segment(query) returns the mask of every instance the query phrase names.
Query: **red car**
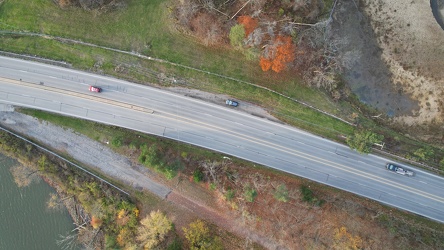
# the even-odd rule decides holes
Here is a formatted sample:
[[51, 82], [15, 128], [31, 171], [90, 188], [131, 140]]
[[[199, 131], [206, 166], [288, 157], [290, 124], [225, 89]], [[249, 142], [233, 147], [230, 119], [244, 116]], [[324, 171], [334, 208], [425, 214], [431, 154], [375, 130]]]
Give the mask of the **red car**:
[[89, 91], [94, 92], [100, 93], [102, 90], [100, 87], [90, 86], [89, 89]]

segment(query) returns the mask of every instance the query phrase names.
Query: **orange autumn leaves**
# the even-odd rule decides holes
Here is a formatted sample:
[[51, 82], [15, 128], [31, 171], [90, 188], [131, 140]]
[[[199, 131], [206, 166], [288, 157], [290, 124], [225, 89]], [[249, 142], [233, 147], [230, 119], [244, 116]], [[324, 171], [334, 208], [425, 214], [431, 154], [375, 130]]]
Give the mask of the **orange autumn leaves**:
[[265, 71], [272, 70], [278, 73], [286, 68], [286, 64], [294, 60], [295, 56], [295, 46], [293, 45], [291, 37], [285, 36], [279, 36], [274, 40], [273, 45], [269, 46], [268, 54], [264, 57], [263, 55], [260, 59], [260, 65], [262, 70]]
[[244, 27], [245, 31], [245, 35], [246, 37], [255, 30], [258, 24], [258, 20], [253, 18], [249, 16], [239, 16], [237, 20], [240, 25], [241, 23]]
[[[278, 73], [285, 69], [287, 65], [287, 63], [292, 62], [295, 58], [295, 47], [290, 36], [278, 36], [274, 39], [272, 44], [267, 46], [263, 56], [260, 57], [260, 66], [263, 71], [269, 71], [270, 69], [277, 73]], [[245, 37], [247, 37], [257, 28], [258, 24], [258, 20], [253, 18], [249, 16], [239, 16], [237, 20], [239, 24], [243, 25], [245, 32]]]

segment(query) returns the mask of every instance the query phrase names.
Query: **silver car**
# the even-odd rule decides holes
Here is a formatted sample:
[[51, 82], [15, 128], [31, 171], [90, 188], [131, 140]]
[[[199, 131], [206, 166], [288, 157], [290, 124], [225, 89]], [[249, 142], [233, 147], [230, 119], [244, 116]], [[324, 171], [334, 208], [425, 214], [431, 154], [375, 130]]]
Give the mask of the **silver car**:
[[402, 167], [395, 165], [391, 163], [387, 163], [386, 168], [390, 171], [394, 172], [401, 175], [412, 176], [414, 176], [414, 172], [410, 170], [405, 169]]

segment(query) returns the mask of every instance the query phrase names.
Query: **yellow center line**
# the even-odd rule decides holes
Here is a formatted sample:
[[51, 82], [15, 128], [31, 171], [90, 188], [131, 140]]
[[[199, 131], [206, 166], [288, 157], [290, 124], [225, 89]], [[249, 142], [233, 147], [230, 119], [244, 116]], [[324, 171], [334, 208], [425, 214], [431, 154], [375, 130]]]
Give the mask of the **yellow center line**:
[[33, 88], [42, 89], [48, 91], [54, 92], [70, 96], [86, 99], [99, 102], [104, 103], [115, 106], [117, 106], [145, 113], [151, 113], [155, 112], [151, 109], [148, 109], [144, 107], [123, 102], [120, 102], [105, 98], [77, 92], [60, 89], [54, 87], [50, 87], [42, 85], [24, 82], [25, 81], [19, 81], [0, 77], [0, 80], [13, 84], [25, 86]]
[[[270, 142], [233, 131], [214, 125], [199, 121], [192, 120], [186, 117], [163, 111], [157, 115], [162, 116], [168, 119], [175, 119], [172, 117], [176, 117], [176, 120], [182, 120], [183, 122], [208, 129], [208, 128], [238, 137], [250, 142], [275, 149], [289, 154], [322, 164], [365, 178], [397, 188], [402, 188], [410, 192], [439, 202], [444, 203], [444, 198], [392, 181], [379, 176], [367, 173], [363, 171], [352, 168], [342, 164], [336, 163], [326, 159], [315, 156], [293, 149], [289, 148]], [[6, 81], [13, 84], [23, 85], [29, 87], [38, 88], [71, 96], [74, 96], [99, 102], [105, 103], [146, 113], [153, 113], [153, 109], [148, 109], [144, 107], [115, 101], [101, 97], [97, 97], [80, 93], [34, 84], [26, 83], [22, 81], [11, 80], [4, 78], [0, 78], [0, 80]], [[168, 117], [161, 114], [169, 115]]]
[[[198, 126], [206, 128], [211, 128], [217, 131], [221, 131], [227, 134], [230, 134], [248, 141], [265, 146], [296, 156], [315, 162], [322, 164], [353, 174], [381, 183], [397, 188], [402, 188], [410, 192], [421, 196], [426, 197], [439, 202], [444, 203], [444, 198], [436, 195], [432, 194], [401, 184], [395, 182], [376, 175], [370, 174], [360, 170], [322, 158], [315, 156], [293, 149], [289, 148], [270, 142], [233, 131], [214, 125], [199, 121], [192, 120], [188, 118], [178, 115], [171, 113], [165, 112], [161, 112], [170, 116], [180, 118], [183, 122], [194, 125], [199, 124]], [[168, 116], [164, 116], [165, 118], [169, 118]]]

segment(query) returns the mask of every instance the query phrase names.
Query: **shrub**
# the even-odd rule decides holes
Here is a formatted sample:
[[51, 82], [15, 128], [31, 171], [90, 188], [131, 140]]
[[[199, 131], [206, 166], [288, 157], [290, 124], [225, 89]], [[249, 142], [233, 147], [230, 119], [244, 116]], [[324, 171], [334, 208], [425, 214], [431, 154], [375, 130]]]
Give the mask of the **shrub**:
[[227, 200], [227, 201], [231, 201], [234, 197], [235, 195], [235, 191], [230, 189], [228, 189], [225, 194], [226, 195], [224, 195]]
[[306, 186], [305, 185], [301, 186], [301, 189], [300, 189], [303, 196], [302, 200], [314, 204], [312, 205], [321, 206], [326, 202], [324, 200], [320, 200], [315, 197], [312, 191]]
[[288, 194], [288, 190], [284, 183], [282, 184], [277, 187], [275, 192], [274, 195], [275, 199], [282, 202], [288, 202], [289, 200]]
[[354, 135], [347, 137], [347, 139], [346, 140], [351, 149], [356, 149], [356, 151], [360, 153], [367, 154], [371, 152], [372, 147], [374, 143], [381, 143], [381, 142], [384, 138], [384, 136], [376, 134], [371, 131], [365, 130], [358, 130], [356, 131], [355, 131]]
[[111, 144], [113, 147], [117, 147], [115, 148], [121, 147], [123, 142], [121, 137], [115, 137], [111, 140]]
[[129, 149], [134, 150], [138, 149], [137, 148], [137, 143], [135, 142], [131, 142], [129, 145]]
[[300, 189], [303, 196], [302, 200], [308, 202], [312, 202], [315, 198], [312, 191], [306, 186], [305, 185], [301, 186], [301, 189]]
[[204, 175], [202, 171], [198, 169], [196, 169], [193, 173], [193, 178], [194, 182], [198, 183], [202, 181], [204, 177]]
[[239, 24], [237, 25], [236, 25], [231, 28], [229, 36], [230, 42], [231, 45], [236, 48], [242, 48], [243, 40], [245, 37], [245, 30], [243, 25]]
[[244, 191], [244, 196], [247, 202], [254, 202], [254, 198], [255, 199], [257, 195], [257, 191], [253, 188], [252, 188], [249, 186], [247, 186]]

